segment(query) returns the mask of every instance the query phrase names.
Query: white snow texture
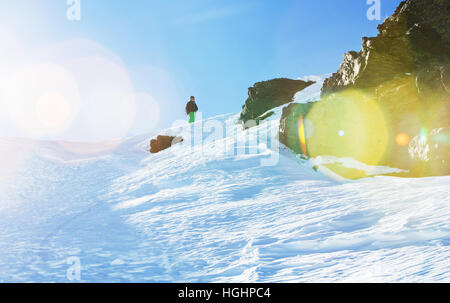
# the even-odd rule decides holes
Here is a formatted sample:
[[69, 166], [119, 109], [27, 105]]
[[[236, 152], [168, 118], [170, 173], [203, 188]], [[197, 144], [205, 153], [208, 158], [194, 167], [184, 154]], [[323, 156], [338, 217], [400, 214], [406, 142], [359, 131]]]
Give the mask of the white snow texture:
[[[337, 181], [311, 169], [311, 163], [299, 159], [284, 147], [259, 142], [254, 153], [223, 153], [221, 143], [240, 142], [258, 142], [257, 137], [269, 135], [275, 140], [273, 129], [280, 117], [281, 106], [270, 119], [247, 131], [235, 124], [238, 114], [228, 114], [196, 122], [197, 126], [208, 121], [219, 121], [234, 131], [233, 135], [189, 149], [187, 140], [157, 154], [147, 153], [148, 141], [157, 135], [175, 133], [175, 128], [128, 139], [112, 151], [99, 152], [90, 156], [67, 152], [68, 143], [54, 142], [36, 142], [18, 139], [0, 139], [1, 170], [0, 177], [0, 282], [76, 282], [70, 274], [73, 269], [72, 259], [79, 260], [80, 282], [450, 282], [450, 203], [449, 176], [432, 178], [412, 179], [379, 176], [355, 181]], [[310, 100], [318, 96], [319, 85], [296, 96], [295, 101]], [[279, 149], [278, 164], [273, 166], [262, 165], [260, 161], [276, 154]], [[179, 132], [188, 132], [192, 126], [185, 124]]]

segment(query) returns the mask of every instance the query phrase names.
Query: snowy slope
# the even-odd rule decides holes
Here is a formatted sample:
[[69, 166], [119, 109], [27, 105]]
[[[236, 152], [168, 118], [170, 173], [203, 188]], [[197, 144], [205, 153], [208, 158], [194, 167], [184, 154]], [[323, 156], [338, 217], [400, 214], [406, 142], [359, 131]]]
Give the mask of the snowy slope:
[[[266, 145], [256, 139], [268, 136], [274, 139], [281, 107], [271, 119], [245, 132], [236, 124], [237, 114], [224, 115], [197, 122], [195, 128], [208, 122], [219, 124], [230, 131], [224, 139], [204, 144], [196, 144], [192, 150], [186, 141], [153, 156], [147, 152], [148, 140], [158, 134], [188, 134], [191, 129], [187, 126], [131, 138], [111, 151], [100, 151], [93, 155], [83, 155], [67, 152], [74, 146], [55, 142], [37, 142], [15, 139], [0, 139], [3, 172], [0, 176], [0, 282], [45, 281], [68, 282], [67, 274], [72, 256], [80, 259], [82, 282], [297, 282], [346, 281], [361, 282], [450, 281], [450, 177], [411, 179], [377, 177], [354, 181], [336, 181], [311, 169], [309, 163], [298, 159], [282, 146], [279, 156], [275, 139]], [[279, 160], [276, 166], [264, 166], [263, 162], [271, 157]], [[242, 149], [245, 144], [255, 150], [251, 153]]]

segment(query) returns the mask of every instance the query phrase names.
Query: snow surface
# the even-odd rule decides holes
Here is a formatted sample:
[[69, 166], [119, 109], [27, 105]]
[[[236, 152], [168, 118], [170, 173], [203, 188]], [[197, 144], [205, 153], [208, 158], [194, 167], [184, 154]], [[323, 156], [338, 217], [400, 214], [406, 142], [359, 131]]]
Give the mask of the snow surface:
[[[67, 273], [75, 256], [81, 263], [81, 282], [417, 282], [450, 282], [450, 177], [407, 179], [380, 176], [356, 181], [338, 181], [312, 169], [310, 162], [299, 159], [284, 147], [275, 143], [281, 107], [274, 116], [257, 127], [244, 131], [236, 123], [239, 114], [229, 114], [198, 121], [195, 126], [184, 126], [128, 139], [112, 151], [99, 151], [93, 154], [76, 154], [67, 150], [82, 150], [83, 146], [57, 142], [40, 142], [18, 139], [0, 139], [1, 170], [0, 177], [0, 282], [69, 282]], [[158, 154], [148, 154], [148, 140], [159, 134], [187, 134], [191, 129], [208, 122], [221, 124], [232, 130], [224, 139], [190, 148], [188, 140]], [[301, 98], [307, 100], [317, 95], [317, 88]], [[263, 165], [270, 158], [279, 160], [276, 166]], [[109, 144], [99, 143], [84, 148], [100, 148]], [[267, 136], [273, 139], [267, 144], [257, 139]]]

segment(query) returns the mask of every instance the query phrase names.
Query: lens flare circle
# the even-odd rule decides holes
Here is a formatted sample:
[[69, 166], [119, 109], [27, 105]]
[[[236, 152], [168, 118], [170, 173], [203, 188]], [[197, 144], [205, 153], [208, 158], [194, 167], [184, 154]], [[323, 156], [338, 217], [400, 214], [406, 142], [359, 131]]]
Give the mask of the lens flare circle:
[[47, 92], [40, 96], [37, 101], [35, 107], [36, 112], [36, 116], [39, 122], [49, 131], [64, 129], [70, 121], [70, 106], [69, 102], [65, 96], [58, 92]]
[[45, 137], [50, 136], [64, 132], [71, 123], [78, 113], [80, 101], [78, 86], [73, 74], [63, 66], [51, 63], [40, 63], [26, 66], [17, 70], [12, 75], [7, 84], [4, 95], [3, 106], [7, 113], [11, 123], [26, 136], [39, 137]]
[[400, 146], [407, 146], [409, 144], [410, 140], [410, 138], [408, 134], [404, 132], [403, 132], [396, 134], [396, 143]]
[[[342, 158], [351, 158], [367, 165], [371, 165], [375, 166], [379, 164], [388, 146], [389, 138], [389, 134], [387, 124], [382, 111], [376, 101], [371, 97], [356, 90], [349, 90], [331, 95], [315, 103], [306, 118], [311, 122], [314, 128], [314, 133], [308, 140], [307, 145], [309, 156], [313, 158], [321, 156], [331, 156], [337, 159]], [[361, 177], [361, 173], [344, 167], [342, 165], [328, 164], [327, 168], [340, 175], [350, 179]]]
[[77, 134], [72, 136], [76, 141], [89, 141], [114, 140], [120, 138], [125, 138], [135, 120], [136, 111], [135, 100], [133, 97], [134, 89], [127, 69], [122, 65], [102, 56], [86, 56], [88, 57], [77, 58], [71, 61], [67, 65], [76, 77], [80, 91], [81, 100], [79, 118], [75, 121], [78, 129], [72, 129], [70, 133]]
[[161, 104], [151, 95], [145, 92], [137, 92], [127, 97], [134, 101], [136, 109], [136, 115], [135, 120], [132, 126], [130, 135], [134, 135], [146, 133], [151, 131], [155, 129], [158, 125], [161, 119]]

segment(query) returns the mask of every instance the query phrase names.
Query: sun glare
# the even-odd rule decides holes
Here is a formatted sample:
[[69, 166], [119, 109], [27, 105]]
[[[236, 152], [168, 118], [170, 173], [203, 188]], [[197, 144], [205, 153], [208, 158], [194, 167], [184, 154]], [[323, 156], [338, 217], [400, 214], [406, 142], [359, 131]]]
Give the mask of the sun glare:
[[67, 128], [78, 113], [79, 103], [79, 93], [77, 84], [72, 74], [63, 67], [58, 64], [36, 64], [27, 66], [16, 71], [10, 78], [6, 91], [4, 102], [4, 108], [9, 114], [10, 121], [26, 135], [37, 136], [49, 136], [61, 133]]
[[50, 132], [56, 132], [60, 131], [65, 128], [70, 121], [71, 114], [70, 110], [70, 106], [69, 102], [65, 96], [57, 92], [50, 92], [44, 94], [37, 99], [35, 110], [36, 108], [36, 116], [38, 121]]
[[[307, 135], [308, 139], [307, 142], [308, 154], [313, 158], [321, 156], [334, 156], [340, 158], [351, 158], [369, 165], [378, 165], [378, 164], [386, 149], [388, 144], [388, 132], [385, 120], [382, 112], [376, 102], [376, 101], [358, 91], [345, 91], [347, 92], [338, 93], [323, 101], [316, 102], [307, 117], [314, 127], [314, 133]], [[358, 172], [346, 169], [341, 166], [329, 165], [328, 168], [345, 177], [351, 179], [360, 177]]]

